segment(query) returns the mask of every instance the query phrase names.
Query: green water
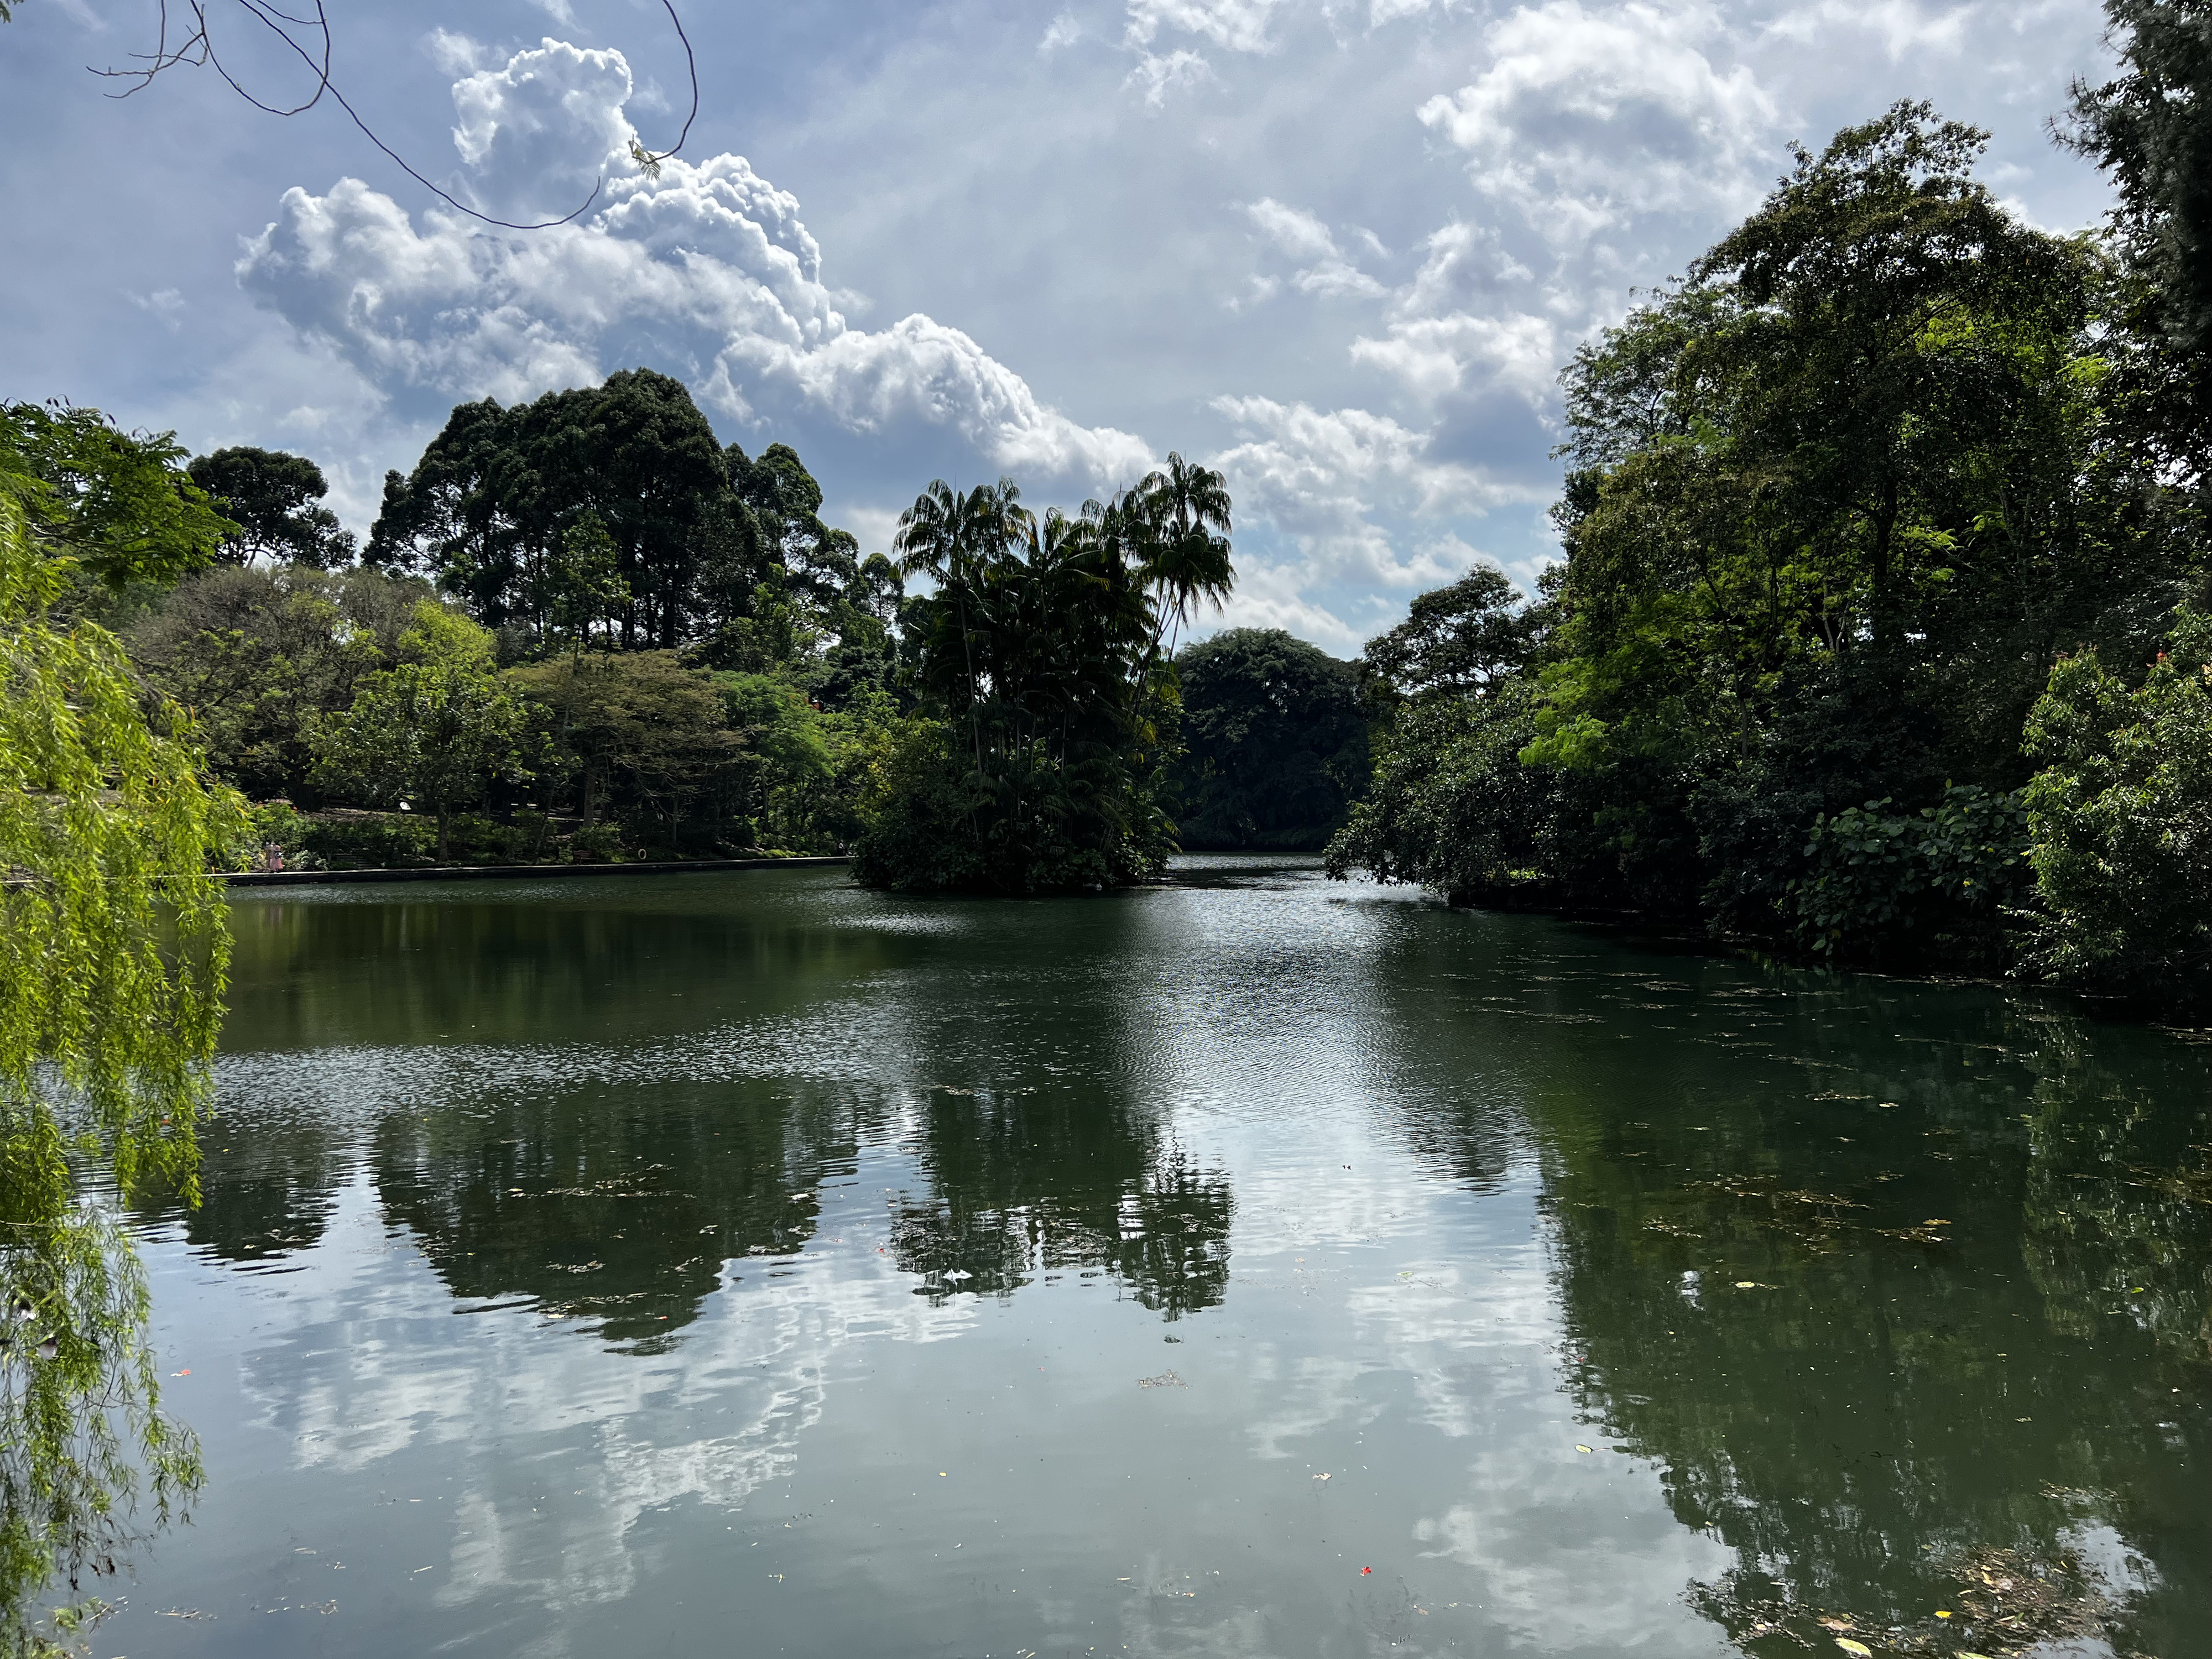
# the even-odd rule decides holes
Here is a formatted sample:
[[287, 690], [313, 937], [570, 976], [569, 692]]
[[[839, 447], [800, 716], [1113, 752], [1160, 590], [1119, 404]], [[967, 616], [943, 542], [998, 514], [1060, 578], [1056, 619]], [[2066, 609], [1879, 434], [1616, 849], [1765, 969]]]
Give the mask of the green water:
[[204, 1437], [210, 1478], [196, 1519], [147, 1550], [96, 1655], [908, 1655], [1833, 1654], [1838, 1634], [1881, 1652], [2212, 1654], [2212, 1048], [1989, 990], [1829, 976], [1667, 951], [1541, 919], [1467, 914], [1290, 866], [1189, 860], [1163, 889], [1067, 902], [922, 902], [859, 893], [836, 872], [246, 892], [204, 1207], [143, 1218], [168, 1401]]

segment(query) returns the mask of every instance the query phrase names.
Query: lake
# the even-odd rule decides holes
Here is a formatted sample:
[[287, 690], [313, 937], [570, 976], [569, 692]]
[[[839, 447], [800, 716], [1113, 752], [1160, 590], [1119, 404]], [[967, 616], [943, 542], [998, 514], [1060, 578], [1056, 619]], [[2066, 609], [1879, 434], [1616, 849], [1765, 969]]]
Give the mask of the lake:
[[239, 891], [234, 988], [201, 1209], [142, 1216], [167, 1403], [203, 1437], [210, 1478], [193, 1520], [143, 1551], [95, 1655], [1058, 1655], [1792, 1654], [2212, 1653], [2212, 1059], [2185, 1034], [2094, 1023], [2035, 997], [1719, 959], [1543, 918], [1453, 911], [1405, 890], [1330, 883], [1298, 861], [1187, 857], [1158, 889], [1065, 902], [918, 901], [857, 891], [839, 870]]

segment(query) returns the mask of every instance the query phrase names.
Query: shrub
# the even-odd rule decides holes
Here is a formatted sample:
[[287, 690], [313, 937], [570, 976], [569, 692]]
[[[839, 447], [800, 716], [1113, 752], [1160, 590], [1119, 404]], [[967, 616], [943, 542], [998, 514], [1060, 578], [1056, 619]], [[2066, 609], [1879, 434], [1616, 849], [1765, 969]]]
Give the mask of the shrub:
[[2019, 792], [1998, 793], [1967, 784], [1948, 787], [1941, 803], [1913, 812], [1893, 811], [1887, 798], [1816, 818], [1803, 850], [1809, 867], [1790, 884], [1785, 909], [1793, 939], [1801, 946], [1834, 958], [1876, 959], [1902, 950], [1941, 960], [1974, 962], [1992, 958], [2003, 945], [2004, 919], [2023, 898], [2027, 886], [2027, 816]]
[[937, 722], [915, 722], [879, 765], [880, 805], [874, 821], [861, 836], [854, 848], [854, 876], [863, 884], [900, 890], [941, 891], [981, 886], [985, 872], [980, 842], [969, 829], [980, 804], [949, 753], [945, 726]]
[[603, 822], [577, 830], [568, 838], [567, 846], [569, 861], [586, 864], [622, 862], [625, 858], [625, 839], [619, 824]]
[[429, 819], [409, 814], [337, 810], [300, 816], [300, 848], [321, 867], [335, 870], [424, 866], [434, 862], [435, 825]]
[[2059, 661], [2027, 726], [2027, 750], [2048, 763], [2026, 791], [2033, 865], [2042, 908], [2026, 960], [2029, 969], [2060, 984], [2169, 1000], [2202, 991], [2212, 963], [2212, 617], [2184, 609], [2168, 642], [2139, 688], [2131, 690], [2088, 652]]

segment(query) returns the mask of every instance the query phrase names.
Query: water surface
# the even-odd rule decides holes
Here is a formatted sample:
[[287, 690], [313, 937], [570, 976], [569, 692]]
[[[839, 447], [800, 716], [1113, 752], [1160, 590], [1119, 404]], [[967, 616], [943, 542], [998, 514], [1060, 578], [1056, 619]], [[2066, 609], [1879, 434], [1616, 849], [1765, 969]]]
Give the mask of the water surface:
[[1844, 1635], [1882, 1653], [2212, 1652], [2212, 1048], [1992, 991], [1806, 973], [1662, 951], [1543, 919], [1466, 913], [1285, 864], [1189, 859], [1162, 889], [1070, 902], [919, 902], [858, 892], [836, 871], [241, 892], [234, 989], [202, 1209], [144, 1217], [168, 1401], [204, 1437], [210, 1480], [195, 1521], [149, 1550], [94, 1652], [110, 1655], [944, 1655], [1798, 1654]]

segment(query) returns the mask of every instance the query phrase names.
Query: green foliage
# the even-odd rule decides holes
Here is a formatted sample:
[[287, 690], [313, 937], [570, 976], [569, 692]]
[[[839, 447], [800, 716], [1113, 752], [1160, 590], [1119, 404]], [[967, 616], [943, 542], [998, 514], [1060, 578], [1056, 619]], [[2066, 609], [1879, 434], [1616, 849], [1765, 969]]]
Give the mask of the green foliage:
[[[0, 866], [8, 878], [0, 902], [0, 1122], [28, 1149], [46, 1143], [29, 1128], [52, 1112], [37, 1066], [49, 1061], [79, 1097], [83, 1120], [126, 1192], [141, 1181], [194, 1187], [194, 1125], [206, 1099], [204, 1066], [217, 1035], [228, 941], [221, 890], [205, 874], [210, 852], [236, 838], [242, 806], [230, 790], [206, 783], [180, 711], [164, 705], [149, 722], [119, 641], [89, 622], [62, 630], [46, 614], [68, 583], [67, 563], [35, 549], [12, 502], [0, 495]], [[39, 1177], [65, 1191], [69, 1176], [57, 1160]]]
[[1948, 787], [1940, 804], [1912, 814], [1895, 812], [1885, 799], [1815, 818], [1804, 853], [1808, 868], [1791, 882], [1792, 937], [1800, 945], [1832, 957], [1866, 959], [1903, 952], [1961, 962], [2002, 961], [2002, 918], [2023, 900], [2028, 879], [2028, 817], [2020, 792], [1997, 793], [1970, 785]]
[[973, 831], [981, 805], [952, 747], [952, 733], [942, 721], [915, 721], [884, 757], [880, 774], [884, 800], [874, 821], [855, 847], [853, 875], [864, 885], [903, 891], [932, 892], [971, 890], [983, 886], [989, 878], [985, 847]]
[[1358, 670], [1280, 630], [1232, 629], [1183, 649], [1175, 659], [1182, 699], [1181, 733], [1186, 748], [1175, 773], [1182, 805], [1179, 841], [1187, 848], [1320, 848], [1343, 823], [1352, 799], [1363, 789], [1370, 763]]
[[125, 433], [97, 410], [16, 403], [0, 404], [0, 489], [13, 500], [35, 536], [67, 549], [73, 564], [112, 588], [135, 580], [167, 582], [210, 562], [237, 526], [222, 517], [184, 470], [185, 453], [172, 434]]
[[604, 627], [611, 628], [623, 615], [632, 596], [629, 583], [622, 575], [619, 550], [598, 513], [588, 508], [563, 531], [550, 581], [550, 619], [554, 634], [580, 647]]
[[329, 489], [320, 468], [305, 458], [252, 447], [231, 447], [193, 459], [186, 469], [189, 477], [238, 527], [223, 543], [222, 557], [228, 562], [245, 565], [259, 554], [316, 568], [331, 568], [352, 562], [356, 543], [331, 511], [319, 503]]
[[618, 787], [641, 821], [633, 828], [676, 844], [678, 826], [709, 795], [719, 805], [714, 817], [727, 817], [730, 781], [723, 773], [742, 748], [742, 737], [729, 729], [722, 701], [708, 673], [685, 667], [672, 651], [585, 653], [510, 671], [509, 680], [534, 703], [550, 728], [557, 759], [577, 781], [584, 828], [592, 827], [609, 788]]
[[131, 629], [131, 656], [150, 687], [188, 710], [214, 768], [252, 796], [312, 801], [317, 792], [311, 735], [319, 718], [348, 709], [365, 678], [387, 664], [426, 593], [420, 581], [394, 582], [376, 571], [356, 570], [337, 577], [294, 566], [270, 568], [218, 568], [189, 577]]
[[1357, 867], [1381, 880], [1422, 884], [1459, 902], [1501, 902], [1543, 894], [1544, 838], [1556, 814], [1556, 784], [1547, 772], [1523, 765], [1519, 757], [1535, 733], [1534, 690], [1526, 680], [1505, 680], [1485, 697], [1440, 697], [1407, 705], [1375, 738], [1374, 775], [1368, 791], [1326, 850], [1328, 873], [1341, 879]]
[[644, 369], [616, 373], [597, 387], [553, 392], [508, 410], [489, 399], [458, 407], [408, 477], [391, 474], [366, 556], [384, 566], [427, 568], [489, 628], [517, 627], [535, 639], [555, 627], [556, 608], [575, 605], [569, 532], [589, 517], [613, 550], [611, 578], [593, 566], [588, 581], [599, 593], [620, 595], [605, 611], [625, 647], [675, 648], [724, 619], [723, 609], [747, 599], [764, 571], [757, 526], [730, 489], [720, 446], [680, 381]]
[[2119, 74], [2100, 86], [2075, 82], [2069, 120], [2057, 130], [2061, 143], [2093, 160], [2108, 174], [2118, 199], [2109, 219], [2109, 241], [2118, 266], [2105, 301], [2114, 323], [2104, 343], [2109, 379], [2100, 398], [2115, 429], [2157, 465], [2164, 478], [2193, 485], [2201, 507], [2212, 446], [2212, 7], [2204, 0], [2106, 0], [2107, 38], [2120, 54]]
[[[4, 1296], [6, 1335], [0, 1337], [0, 1652], [39, 1653], [33, 1598], [58, 1576], [79, 1595], [87, 1578], [116, 1577], [127, 1547], [185, 1513], [204, 1478], [196, 1437], [160, 1410], [158, 1361], [143, 1334], [151, 1308], [145, 1277], [126, 1232], [104, 1212], [87, 1207], [30, 1223], [10, 1218], [10, 1241], [0, 1249], [0, 1296]], [[54, 1609], [48, 1617], [58, 1632], [78, 1628], [104, 1610], [96, 1603]], [[21, 1194], [12, 1181], [0, 1204], [11, 1217], [43, 1213], [46, 1196]], [[40, 1162], [48, 1152], [10, 1139], [6, 1152]]]
[[2022, 226], [1971, 175], [1984, 136], [1906, 103], [1808, 153], [1753, 215], [1665, 290], [1582, 349], [1565, 377], [1571, 465], [1555, 516], [1568, 558], [1540, 604], [1516, 613], [1503, 590], [1429, 595], [1367, 654], [1389, 696], [1449, 696], [1521, 684], [1528, 733], [1518, 763], [1547, 784], [1531, 797], [1447, 720], [1409, 723], [1380, 752], [1373, 798], [1339, 843], [1336, 861], [1468, 894], [1497, 890], [1503, 869], [1565, 906], [1692, 918], [1842, 958], [2002, 963], [2012, 948], [2003, 912], [2031, 903], [2022, 854], [2021, 734], [2054, 656], [2084, 647], [2142, 656], [2203, 559], [2186, 471], [2143, 441], [2113, 360], [2134, 349], [2129, 281], [2101, 249]]
[[[112, 1574], [133, 1529], [138, 1487], [149, 1487], [157, 1522], [189, 1500], [200, 1475], [192, 1437], [161, 1414], [155, 1365], [144, 1338], [147, 1292], [127, 1237], [79, 1193], [74, 1160], [97, 1158], [122, 1196], [167, 1191], [197, 1199], [197, 1123], [206, 1106], [229, 945], [222, 897], [207, 862], [243, 829], [241, 802], [205, 778], [180, 711], [165, 703], [147, 713], [118, 641], [93, 623], [58, 623], [52, 609], [70, 590], [74, 561], [34, 543], [19, 502], [40, 492], [0, 459], [0, 1639], [19, 1651], [37, 1648], [32, 1601], [58, 1570], [76, 1588], [85, 1573]], [[112, 551], [112, 524], [85, 519], [86, 535]], [[66, 513], [46, 520], [49, 537], [71, 533]]]
[[1533, 654], [1538, 617], [1522, 605], [1522, 598], [1501, 572], [1480, 566], [1453, 584], [1418, 596], [1412, 603], [1407, 620], [1369, 642], [1362, 656], [1364, 665], [1389, 695], [1418, 699], [1436, 695], [1472, 696], [1525, 668]]
[[2212, 963], [2212, 617], [2185, 609], [2168, 643], [2139, 686], [2132, 688], [2108, 671], [2094, 651], [2069, 657], [2057, 663], [2027, 726], [2029, 751], [2046, 763], [2026, 791], [2034, 866], [2044, 909], [2029, 955], [2030, 966], [2061, 983], [2169, 1002], [2204, 995]]
[[349, 709], [318, 724], [313, 736], [319, 777], [331, 787], [380, 803], [404, 799], [428, 805], [437, 818], [439, 859], [447, 856], [451, 814], [480, 799], [494, 782], [528, 777], [523, 743], [528, 722], [525, 708], [496, 676], [492, 636], [478, 625], [434, 602], [423, 601], [398, 642], [396, 665], [364, 678]]
[[743, 811], [750, 818], [752, 841], [765, 847], [807, 845], [824, 812], [833, 814], [835, 763], [821, 713], [798, 688], [775, 676], [730, 672], [715, 675], [727, 725], [742, 738], [745, 750]]
[[723, 453], [730, 489], [746, 511], [771, 567], [779, 567], [790, 585], [817, 607], [827, 607], [848, 593], [860, 574], [857, 544], [849, 533], [829, 527], [819, 517], [823, 490], [790, 446], [774, 442], [757, 461], [749, 459], [742, 448], [732, 444]]
[[[1169, 467], [1110, 503], [1088, 502], [1079, 517], [1030, 514], [1011, 478], [960, 495], [937, 480], [900, 519], [902, 574], [929, 574], [936, 592], [907, 604], [902, 615], [918, 689], [952, 734], [941, 754], [915, 741], [892, 774], [912, 799], [894, 801], [858, 849], [861, 878], [882, 884], [1019, 893], [1121, 884], [1160, 870], [1172, 843], [1161, 797], [1175, 744], [1176, 704], [1169, 636], [1197, 605], [1217, 602], [1229, 591], [1228, 499], [1218, 476], [1170, 456]], [[929, 838], [950, 836], [956, 847], [934, 848]]]

